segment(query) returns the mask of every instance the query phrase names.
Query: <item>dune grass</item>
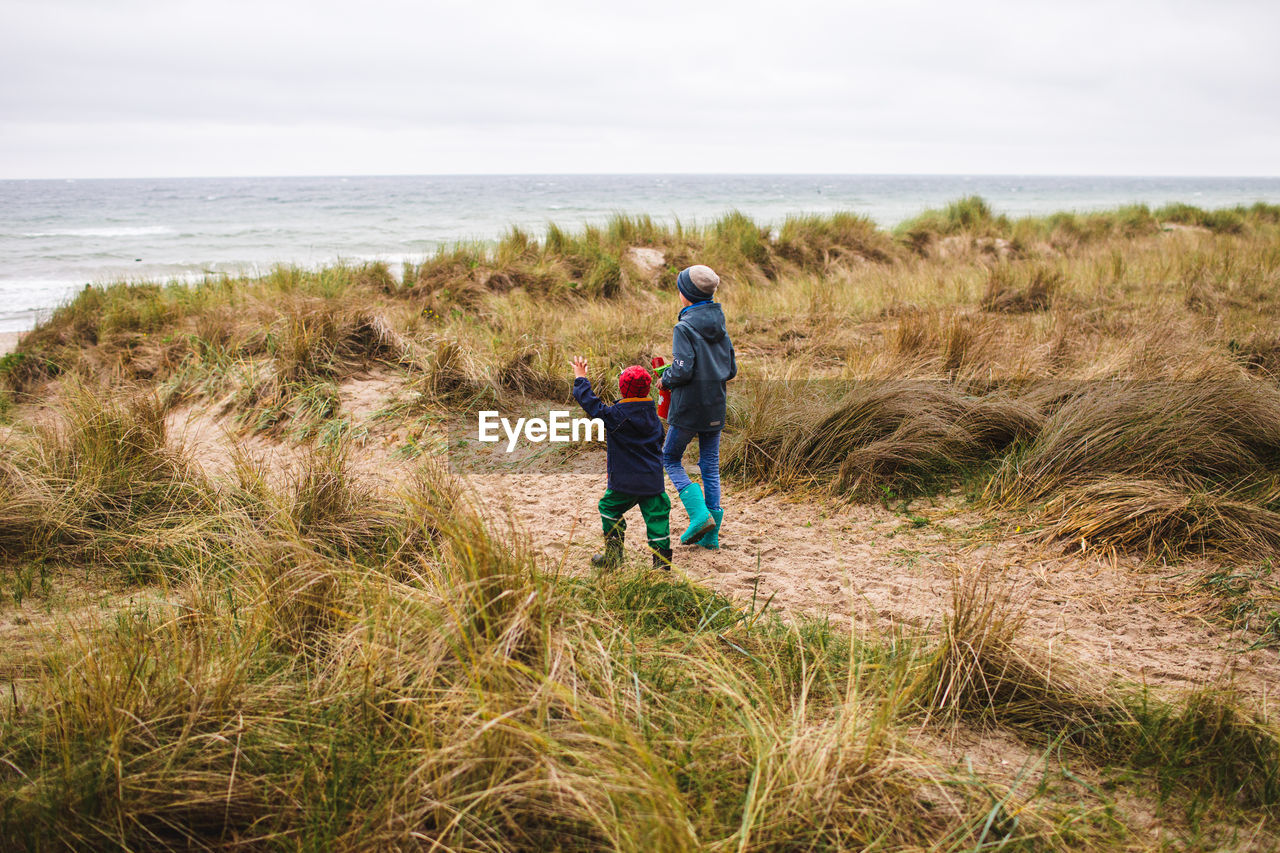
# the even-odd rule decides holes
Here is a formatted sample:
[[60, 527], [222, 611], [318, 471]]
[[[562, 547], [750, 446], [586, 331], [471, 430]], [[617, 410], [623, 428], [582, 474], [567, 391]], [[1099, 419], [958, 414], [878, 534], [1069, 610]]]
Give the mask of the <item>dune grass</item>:
[[1068, 748], [1096, 763], [1137, 772], [1165, 796], [1180, 789], [1204, 798], [1271, 813], [1280, 805], [1280, 743], [1271, 722], [1240, 705], [1228, 688], [1200, 689], [1173, 701], [1134, 686], [1104, 683], [1070, 661], [1052, 660], [1045, 650], [1017, 642], [1020, 620], [1013, 603], [973, 577], [954, 587], [951, 613], [922, 685], [929, 712], [971, 717], [1008, 726], [1023, 737], [1050, 744], [1053, 750]]
[[[1189, 831], [1187, 845], [1229, 846], [1237, 829], [1269, 846], [1280, 795], [1280, 752], [1274, 723], [1222, 685], [1184, 696], [1109, 682], [1026, 640], [999, 592], [963, 578], [938, 623], [907, 634], [863, 635], [820, 620], [782, 620], [763, 602], [734, 602], [685, 580], [636, 570], [589, 577], [548, 564], [500, 520], [483, 517], [430, 455], [410, 483], [392, 490], [353, 472], [342, 383], [374, 370], [394, 377], [403, 392], [397, 416], [441, 419], [473, 408], [567, 401], [569, 356], [587, 354], [593, 383], [608, 397], [618, 370], [665, 348], [676, 308], [669, 280], [687, 262], [716, 266], [743, 376], [731, 389], [724, 467], [737, 480], [814, 497], [893, 502], [964, 489], [979, 510], [1020, 515], [1065, 548], [1267, 564], [1280, 548], [1280, 250], [1280, 214], [1268, 205], [1217, 212], [1178, 206], [1012, 220], [969, 198], [887, 233], [853, 214], [792, 217], [771, 228], [734, 212], [699, 227], [619, 216], [600, 228], [509, 233], [496, 244], [451, 247], [394, 275], [384, 264], [277, 270], [259, 279], [90, 288], [56, 312], [0, 363], [0, 379], [19, 414], [0, 436], [0, 571], [26, 577], [64, 566], [164, 592], [121, 612], [79, 616], [0, 710], [0, 837], [29, 848], [890, 850], [1142, 848], [1113, 796], [1138, 798]], [[194, 466], [167, 426], [175, 406], [235, 412], [243, 429], [302, 446], [293, 463], [268, 468], [245, 453], [219, 478]], [[1035, 785], [996, 778], [942, 761], [930, 744], [958, 727], [999, 728], [1043, 758]], [[1205, 581], [1265, 641], [1270, 600]]]
[[[339, 448], [308, 456], [281, 478], [243, 461], [230, 480], [213, 483], [214, 506], [189, 505], [182, 458], [148, 470], [174, 527], [196, 516], [199, 546], [158, 551], [153, 558], [173, 592], [161, 601], [79, 623], [72, 643], [45, 650], [45, 669], [0, 716], [0, 835], [22, 846], [145, 849], [181, 847], [523, 849], [1075, 849], [1113, 846], [1126, 834], [1096, 795], [1081, 787], [1091, 807], [1065, 806], [1043, 792], [1016, 790], [939, 761], [913, 743], [913, 731], [960, 722], [1005, 726], [1088, 767], [1123, 771], [1137, 791], [1153, 782], [1162, 803], [1177, 811], [1205, 803], [1249, 821], [1269, 821], [1276, 806], [1280, 745], [1274, 727], [1217, 696], [1156, 697], [1134, 686], [1097, 684], [1069, 664], [1020, 644], [1006, 602], [978, 583], [960, 584], [941, 635], [854, 635], [827, 622], [781, 620], [765, 606], [742, 606], [678, 578], [631, 569], [594, 578], [563, 577], [543, 566], [515, 532], [480, 518], [457, 482], [431, 461], [398, 494], [379, 491], [349, 469]], [[76, 411], [146, 425], [147, 413], [89, 394], [68, 404]], [[99, 529], [138, 530], [138, 511], [128, 502], [105, 502]], [[93, 483], [119, 460], [81, 452], [80, 476]]]
[[1060, 402], [1034, 440], [1008, 457], [987, 488], [997, 501], [1025, 505], [1047, 500], [1054, 521], [1050, 533], [1067, 541], [1154, 555], [1222, 550], [1262, 557], [1280, 547], [1280, 516], [1275, 511], [1280, 444], [1280, 392], [1272, 385], [1243, 378], [1234, 381], [1091, 383]]
[[[907, 497], [935, 490], [944, 478], [989, 460], [1020, 438], [1036, 434], [1041, 426], [1037, 412], [1032, 407], [995, 395], [979, 398], [967, 396], [944, 382], [899, 382], [855, 383], [831, 409], [814, 418], [811, 393], [785, 395], [780, 383], [764, 383], [749, 407], [771, 397], [790, 413], [754, 430], [740, 443], [731, 444], [725, 457], [726, 470], [786, 487], [827, 482], [836, 490], [864, 500], [886, 495]], [[839, 389], [847, 383], [828, 383]]]
[[151, 573], [158, 548], [177, 551], [200, 546], [211, 534], [206, 524], [216, 500], [204, 476], [167, 442], [164, 413], [155, 396], [144, 392], [104, 402], [103, 391], [75, 385], [65, 388], [62, 415], [56, 422], [40, 424], [29, 434], [9, 438], [0, 459], [0, 554], [15, 558], [94, 563], [144, 575]]
[[[861, 700], [839, 712], [852, 681], [866, 693], [880, 676], [851, 672], [852, 646], [831, 632], [791, 629], [689, 585], [627, 574], [592, 585], [558, 582], [540, 572], [519, 541], [500, 538], [463, 503], [455, 485], [429, 465], [414, 489], [387, 503], [359, 485], [332, 454], [305, 465], [278, 487], [246, 470], [220, 501], [221, 522], [236, 533], [207, 543], [215, 562], [166, 551], [166, 576], [185, 581], [178, 605], [127, 613], [85, 630], [81, 644], [51, 652], [48, 674], [3, 716], [0, 822], [5, 837], [25, 844], [160, 849], [175, 845], [377, 848], [438, 842], [447, 849], [696, 849], [709, 842], [759, 848], [801, 840], [820, 847], [919, 842], [942, 830], [968, 839], [981, 821], [981, 797], [952, 797], [944, 808], [925, 808], [916, 798], [926, 766], [886, 726], [868, 729]], [[121, 528], [134, 523], [129, 506], [114, 507]], [[194, 511], [178, 499], [171, 513]]]

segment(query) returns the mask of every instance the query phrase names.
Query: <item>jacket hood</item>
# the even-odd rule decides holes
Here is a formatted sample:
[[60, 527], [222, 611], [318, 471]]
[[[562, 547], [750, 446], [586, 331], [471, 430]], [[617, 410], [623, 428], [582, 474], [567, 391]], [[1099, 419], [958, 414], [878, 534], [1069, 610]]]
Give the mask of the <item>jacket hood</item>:
[[725, 338], [727, 334], [724, 314], [720, 304], [715, 302], [710, 302], [703, 304], [695, 304], [682, 310], [679, 319], [687, 324], [706, 340], [713, 343]]
[[620, 402], [614, 405], [614, 410], [618, 412], [620, 419], [616, 429], [642, 437], [650, 434], [656, 428], [660, 430], [661, 426], [657, 419], [655, 404], [650, 400], [631, 402]]

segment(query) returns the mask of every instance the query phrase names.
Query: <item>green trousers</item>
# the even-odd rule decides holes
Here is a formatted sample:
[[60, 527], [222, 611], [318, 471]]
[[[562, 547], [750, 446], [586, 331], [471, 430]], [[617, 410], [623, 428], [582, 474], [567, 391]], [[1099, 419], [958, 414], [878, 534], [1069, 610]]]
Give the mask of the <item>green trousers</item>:
[[648, 546], [652, 549], [670, 549], [669, 515], [671, 506], [670, 497], [664, 492], [655, 495], [642, 497], [607, 489], [598, 504], [604, 533], [607, 537], [612, 531], [625, 532], [627, 524], [624, 515], [627, 511], [638, 504], [645, 524]]

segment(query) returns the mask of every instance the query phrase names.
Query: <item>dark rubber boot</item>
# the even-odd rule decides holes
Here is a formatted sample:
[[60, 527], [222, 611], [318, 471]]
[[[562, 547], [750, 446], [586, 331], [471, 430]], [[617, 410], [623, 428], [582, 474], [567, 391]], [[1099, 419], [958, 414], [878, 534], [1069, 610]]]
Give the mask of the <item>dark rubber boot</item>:
[[605, 535], [605, 547], [603, 553], [594, 555], [591, 559], [591, 564], [595, 567], [600, 568], [615, 569], [622, 565], [624, 558], [624, 535], [622, 531], [616, 530]]
[[653, 569], [660, 569], [668, 571], [672, 570], [672, 551], [669, 547], [665, 549], [653, 549]]

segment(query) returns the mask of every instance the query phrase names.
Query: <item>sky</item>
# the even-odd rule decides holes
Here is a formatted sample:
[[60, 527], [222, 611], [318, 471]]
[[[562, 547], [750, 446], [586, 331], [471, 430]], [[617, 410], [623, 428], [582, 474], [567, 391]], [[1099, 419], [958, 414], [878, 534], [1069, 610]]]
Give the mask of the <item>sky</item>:
[[1280, 176], [1280, 4], [1272, 0], [1124, 2], [1011, 0], [871, 2], [644, 2], [312, 0], [0, 0], [0, 179], [265, 175], [594, 173], [845, 173]]

